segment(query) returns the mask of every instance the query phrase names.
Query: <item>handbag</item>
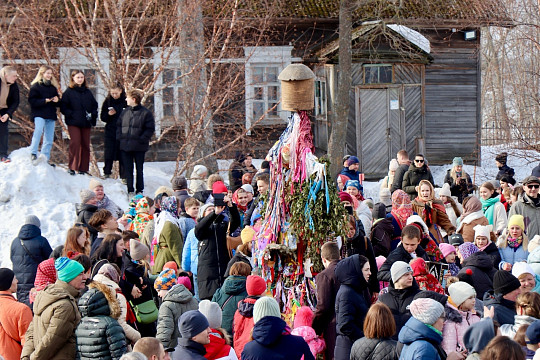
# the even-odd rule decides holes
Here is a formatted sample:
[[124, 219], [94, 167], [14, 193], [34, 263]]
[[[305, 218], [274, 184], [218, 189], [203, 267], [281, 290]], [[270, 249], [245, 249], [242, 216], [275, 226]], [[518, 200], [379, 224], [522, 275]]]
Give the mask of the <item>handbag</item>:
[[230, 235], [230, 221], [229, 221], [227, 229], [226, 238], [226, 243], [229, 256], [231, 259], [233, 256], [233, 250], [237, 250], [236, 249], [242, 242], [241, 236], [239, 236], [235, 237]]
[[149, 324], [155, 322], [158, 318], [158, 308], [153, 300], [149, 300], [137, 305], [133, 305], [131, 301], [130, 303], [138, 323]]

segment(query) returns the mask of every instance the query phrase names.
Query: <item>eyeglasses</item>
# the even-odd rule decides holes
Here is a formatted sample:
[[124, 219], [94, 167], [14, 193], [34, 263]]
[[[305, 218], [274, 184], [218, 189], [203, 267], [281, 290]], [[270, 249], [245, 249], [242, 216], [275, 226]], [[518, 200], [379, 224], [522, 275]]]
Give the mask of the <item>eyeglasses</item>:
[[418, 163], [422, 163], [425, 161], [422, 159], [415, 159], [414, 161]]
[[526, 186], [530, 189], [539, 189], [540, 187], [540, 185], [538, 184], [529, 184]]

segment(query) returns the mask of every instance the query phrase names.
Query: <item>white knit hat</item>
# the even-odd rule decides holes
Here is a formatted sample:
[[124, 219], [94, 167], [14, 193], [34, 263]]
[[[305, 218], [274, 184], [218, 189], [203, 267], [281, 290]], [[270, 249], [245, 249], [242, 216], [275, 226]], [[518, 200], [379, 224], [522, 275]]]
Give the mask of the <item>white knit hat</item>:
[[444, 309], [443, 305], [436, 301], [430, 298], [420, 298], [411, 302], [410, 307], [410, 311], [412, 316], [416, 319], [425, 324], [429, 325], [433, 325], [440, 317], [444, 315]]
[[535, 277], [535, 273], [533, 268], [528, 263], [524, 262], [517, 262], [513, 265], [512, 270], [512, 275], [519, 279], [519, 275], [520, 276], [524, 274], [530, 274], [534, 277]]
[[493, 226], [491, 225], [477, 225], [473, 228], [475, 232], [474, 238], [476, 239], [477, 236], [483, 236], [489, 239], [490, 239], [490, 233], [492, 232], [493, 228]]
[[408, 273], [413, 273], [413, 271], [410, 265], [405, 262], [401, 261], [397, 261], [392, 264], [390, 271], [391, 273], [392, 282], [395, 283], [404, 275]]
[[450, 285], [448, 288], [448, 292], [451, 298], [455, 305], [459, 307], [463, 303], [470, 297], [476, 297], [476, 292], [474, 288], [469, 284], [463, 281], [459, 281]]
[[389, 171], [395, 171], [399, 168], [399, 164], [397, 160], [395, 159], [391, 159], [390, 163], [389, 164]]
[[444, 196], [451, 197], [451, 193], [450, 186], [448, 183], [444, 183], [442, 187], [439, 192], [439, 197], [442, 196]]
[[210, 328], [217, 329], [222, 327], [222, 311], [218, 303], [210, 301], [205, 299], [199, 303], [199, 311], [204, 315], [205, 315], [209, 323]]

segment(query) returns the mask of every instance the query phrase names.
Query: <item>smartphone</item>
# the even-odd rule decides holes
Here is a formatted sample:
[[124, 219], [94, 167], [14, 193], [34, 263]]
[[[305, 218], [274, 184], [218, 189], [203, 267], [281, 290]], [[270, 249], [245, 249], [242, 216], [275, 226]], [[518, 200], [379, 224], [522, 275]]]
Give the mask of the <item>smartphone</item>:
[[226, 204], [224, 200], [225, 194], [221, 194], [223, 193], [219, 194], [213, 194], [214, 200], [214, 205], [217, 206], [226, 206]]
[[109, 111], [114, 110], [114, 107], [108, 107], [108, 109]]

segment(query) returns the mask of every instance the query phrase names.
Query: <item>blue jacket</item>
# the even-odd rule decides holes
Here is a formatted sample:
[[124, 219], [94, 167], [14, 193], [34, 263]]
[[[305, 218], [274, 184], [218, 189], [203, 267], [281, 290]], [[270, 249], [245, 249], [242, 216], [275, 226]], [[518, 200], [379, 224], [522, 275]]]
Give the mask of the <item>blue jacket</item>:
[[206, 350], [204, 346], [190, 339], [183, 338], [179, 338], [178, 342], [179, 342], [178, 346], [175, 349], [173, 358], [177, 359], [190, 360], [207, 360], [204, 356], [206, 354]]
[[[341, 171], [340, 174], [347, 176], [350, 180], [354, 180], [359, 181], [359, 172], [351, 170], [348, 168], [344, 167]], [[363, 192], [363, 188], [361, 185], [361, 192]]]
[[440, 345], [442, 341], [442, 336], [426, 325], [413, 317], [411, 317], [400, 331], [398, 338], [399, 342], [404, 344], [399, 360], [441, 360], [439, 353], [440, 351], [445, 352]]
[[[34, 225], [27, 224], [22, 226], [19, 232], [18, 237], [14, 239], [11, 245], [11, 252], [10, 257], [13, 264], [13, 270], [18, 280], [17, 293], [18, 301], [30, 305], [28, 296], [30, 291], [34, 286], [34, 282], [39, 263], [49, 258], [52, 249], [47, 239], [41, 236], [41, 229]], [[28, 253], [21, 244], [21, 240], [28, 251]]]
[[498, 267], [501, 271], [503, 266], [506, 263], [511, 263], [513, 266], [517, 262], [526, 262], [529, 255], [528, 251], [524, 250], [522, 245], [515, 249], [508, 246], [504, 248], [499, 248], [498, 250], [500, 254], [501, 258], [501, 262], [500, 262]]
[[198, 240], [195, 235], [194, 228], [189, 231], [185, 240], [182, 255], [182, 269], [185, 271], [189, 271], [196, 275], [197, 275], [198, 257]]
[[182, 235], [182, 239], [185, 240], [187, 237], [187, 235], [191, 229], [195, 228], [196, 223], [195, 220], [188, 215], [184, 213], [180, 215], [179, 220], [179, 227]]
[[252, 334], [253, 340], [245, 346], [241, 356], [241, 360], [264, 360], [268, 359], [277, 360], [300, 360], [303, 356], [305, 360], [315, 360], [307, 344], [303, 338], [299, 336], [291, 335], [285, 322], [280, 318], [271, 316], [267, 316], [260, 319], [254, 326]]

